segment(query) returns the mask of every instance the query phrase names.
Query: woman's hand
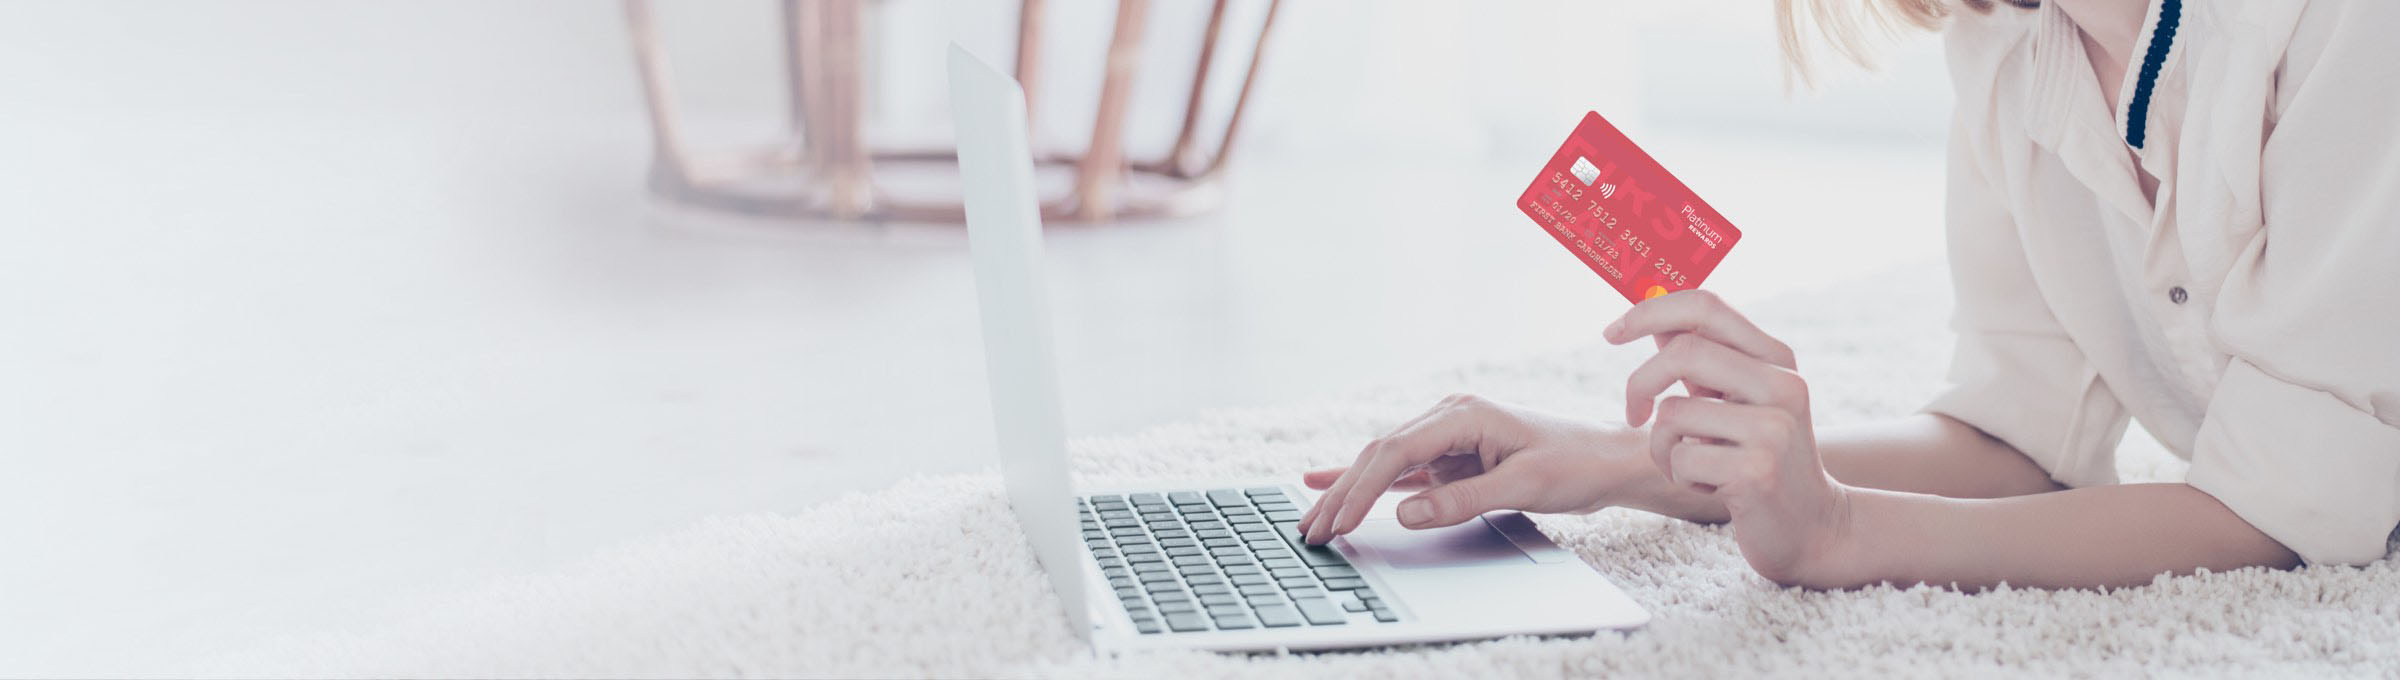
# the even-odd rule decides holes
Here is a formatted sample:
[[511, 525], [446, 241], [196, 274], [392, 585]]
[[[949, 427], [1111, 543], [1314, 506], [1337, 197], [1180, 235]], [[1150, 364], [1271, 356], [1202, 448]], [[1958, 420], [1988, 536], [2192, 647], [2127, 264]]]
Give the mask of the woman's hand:
[[1505, 405], [1465, 394], [1445, 399], [1433, 409], [1367, 445], [1350, 467], [1312, 471], [1303, 478], [1308, 487], [1327, 490], [1299, 521], [1298, 529], [1308, 542], [1320, 544], [1355, 529], [1385, 490], [1396, 487], [1425, 489], [1400, 503], [1396, 511], [1402, 526], [1419, 529], [1456, 525], [1493, 510], [1512, 509], [1540, 512], [1587, 512], [1616, 503], [1632, 484], [1648, 484], [1660, 478], [1643, 453], [1641, 432], [1598, 425]]
[[[1611, 325], [1603, 336], [1618, 345], [1646, 337], [1658, 338], [1660, 351], [1628, 376], [1626, 401], [1628, 422], [1638, 426], [1652, 418], [1648, 447], [1656, 466], [1674, 482], [1722, 501], [1745, 559], [1762, 575], [1781, 584], [1827, 587], [1840, 583], [1849, 523], [1848, 491], [1827, 473], [1816, 451], [1807, 391], [1790, 348], [1762, 331], [1712, 293], [1686, 290], [1642, 302]], [[1658, 396], [1680, 381], [1693, 396]]]

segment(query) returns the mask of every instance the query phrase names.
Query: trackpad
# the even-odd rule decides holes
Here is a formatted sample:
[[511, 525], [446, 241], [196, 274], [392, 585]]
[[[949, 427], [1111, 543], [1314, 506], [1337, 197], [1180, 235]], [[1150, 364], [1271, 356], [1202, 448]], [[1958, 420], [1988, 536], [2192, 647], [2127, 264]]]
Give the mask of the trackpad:
[[1531, 564], [1533, 560], [1481, 517], [1456, 526], [1425, 530], [1411, 530], [1392, 520], [1375, 519], [1366, 521], [1347, 538], [1351, 544], [1376, 553], [1391, 567], [1402, 569], [1467, 567], [1484, 567], [1507, 564]]

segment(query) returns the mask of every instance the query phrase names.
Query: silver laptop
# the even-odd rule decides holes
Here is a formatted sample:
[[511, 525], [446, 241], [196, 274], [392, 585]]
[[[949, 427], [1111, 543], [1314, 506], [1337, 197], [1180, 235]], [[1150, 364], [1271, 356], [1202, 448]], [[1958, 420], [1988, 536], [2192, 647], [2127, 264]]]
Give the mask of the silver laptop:
[[1233, 651], [1324, 649], [1487, 638], [1524, 634], [1576, 634], [1641, 626], [1647, 613], [1571, 552], [1550, 542], [1521, 513], [1493, 513], [1456, 527], [1422, 531], [1402, 529], [1383, 506], [1355, 532], [1321, 547], [1303, 544], [1293, 527], [1311, 497], [1299, 487], [1272, 481], [1216, 481], [1077, 491], [1070, 479], [1041, 265], [1042, 233], [1024, 98], [1018, 83], [954, 44], [950, 47], [949, 78], [996, 430], [1008, 497], [1075, 630], [1104, 651], [1167, 647]]

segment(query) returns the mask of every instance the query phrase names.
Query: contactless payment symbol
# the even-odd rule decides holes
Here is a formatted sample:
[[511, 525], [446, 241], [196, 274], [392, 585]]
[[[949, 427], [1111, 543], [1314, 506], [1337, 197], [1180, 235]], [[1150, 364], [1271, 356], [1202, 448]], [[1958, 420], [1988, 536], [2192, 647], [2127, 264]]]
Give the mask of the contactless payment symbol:
[[1587, 159], [1579, 156], [1571, 166], [1571, 172], [1584, 185], [1589, 186], [1598, 179], [1600, 172], [1598, 168]]

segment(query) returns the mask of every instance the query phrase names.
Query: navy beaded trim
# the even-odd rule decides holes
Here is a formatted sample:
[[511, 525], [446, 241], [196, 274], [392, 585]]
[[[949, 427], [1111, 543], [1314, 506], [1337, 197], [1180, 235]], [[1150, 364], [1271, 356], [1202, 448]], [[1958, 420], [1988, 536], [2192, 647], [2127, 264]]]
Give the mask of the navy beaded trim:
[[2146, 136], [2147, 113], [2156, 79], [2170, 50], [2176, 32], [2180, 14], [2180, 0], [2163, 0], [2159, 17], [2139, 74], [2139, 78], [2128, 109], [2125, 139], [2135, 149], [2142, 149]]

